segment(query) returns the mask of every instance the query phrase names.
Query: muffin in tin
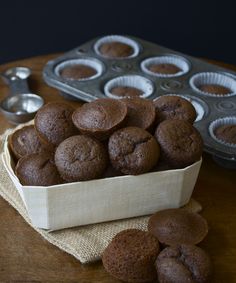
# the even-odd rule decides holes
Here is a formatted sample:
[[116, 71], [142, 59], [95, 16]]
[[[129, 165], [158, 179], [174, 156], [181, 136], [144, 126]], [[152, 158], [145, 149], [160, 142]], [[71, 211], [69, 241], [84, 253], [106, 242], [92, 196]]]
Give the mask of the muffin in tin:
[[201, 72], [203, 73], [198, 73], [192, 76], [189, 82], [192, 89], [197, 92], [204, 95], [216, 97], [226, 97], [236, 95], [236, 81], [231, 77], [224, 74], [213, 72]]
[[232, 116], [228, 117], [220, 118], [212, 122], [209, 127], [209, 131], [212, 138], [216, 140], [218, 142], [226, 146], [235, 147], [236, 147], [236, 118], [235, 116]]
[[100, 77], [105, 69], [104, 66], [102, 62], [96, 59], [87, 57], [89, 58], [85, 58], [73, 59], [63, 61], [56, 66], [55, 71], [56, 75], [66, 80], [71, 81], [81, 81], [81, 82], [94, 79]]
[[104, 87], [104, 94], [110, 98], [118, 99], [125, 98], [133, 98], [135, 97], [146, 98], [153, 94], [154, 90], [154, 86], [152, 82], [148, 79], [142, 76], [138, 75], [126, 75], [124, 76], [116, 77], [110, 80], [106, 83]]
[[130, 38], [123, 36], [115, 35], [111, 35], [113, 36], [106, 36], [101, 38], [95, 43], [94, 48], [96, 53], [108, 59], [125, 59], [132, 58], [138, 55], [139, 51], [139, 46], [135, 41]]
[[176, 55], [163, 55], [161, 56], [160, 56], [148, 58], [141, 62], [141, 67], [142, 71], [148, 74], [153, 76], [166, 78], [177, 77], [181, 76], [185, 74], [189, 71], [190, 67], [190, 63], [184, 58]]

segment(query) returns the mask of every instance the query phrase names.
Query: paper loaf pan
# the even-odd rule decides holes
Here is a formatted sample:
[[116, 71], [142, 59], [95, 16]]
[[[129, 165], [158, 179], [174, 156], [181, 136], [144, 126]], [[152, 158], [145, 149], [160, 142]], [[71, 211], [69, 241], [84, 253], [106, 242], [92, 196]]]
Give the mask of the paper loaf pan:
[[31, 220], [34, 226], [45, 229], [56, 230], [71, 227], [114, 220], [132, 217], [151, 214], [159, 210], [169, 208], [177, 208], [186, 204], [189, 200], [195, 185], [201, 164], [201, 160], [183, 169], [154, 172], [144, 174], [136, 176], [121, 176], [102, 179], [64, 184], [47, 187], [39, 186], [22, 186], [14, 173], [10, 154], [8, 148], [7, 137], [4, 144], [4, 151], [2, 156], [5, 167], [10, 177], [14, 183], [25, 204]]

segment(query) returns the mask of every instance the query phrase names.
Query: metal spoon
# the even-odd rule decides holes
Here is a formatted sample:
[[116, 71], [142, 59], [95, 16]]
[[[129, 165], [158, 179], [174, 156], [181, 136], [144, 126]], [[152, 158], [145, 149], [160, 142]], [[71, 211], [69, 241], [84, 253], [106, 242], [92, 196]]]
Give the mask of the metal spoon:
[[30, 92], [28, 86], [27, 79], [30, 75], [32, 71], [28, 68], [22, 67], [17, 67], [9, 69], [2, 74], [1, 75], [4, 80], [9, 86], [10, 90], [10, 94], [8, 97], [1, 101], [0, 106], [0, 110], [11, 123], [16, 124], [23, 123], [33, 119], [36, 113], [43, 104], [44, 103], [43, 99], [39, 96]]

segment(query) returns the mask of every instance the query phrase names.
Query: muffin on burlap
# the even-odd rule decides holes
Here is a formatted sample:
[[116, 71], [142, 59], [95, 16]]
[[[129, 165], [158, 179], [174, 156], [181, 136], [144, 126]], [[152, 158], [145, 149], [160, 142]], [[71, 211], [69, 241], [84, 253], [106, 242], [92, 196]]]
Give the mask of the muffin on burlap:
[[155, 121], [156, 114], [155, 112], [155, 108], [153, 102], [150, 100], [139, 98], [127, 98], [122, 100], [123, 101], [124, 101], [128, 108], [128, 111], [126, 121], [126, 126], [132, 126], [141, 128], [147, 130], [151, 130], [153, 125]]
[[208, 232], [208, 226], [206, 221], [203, 217], [196, 213], [189, 212], [183, 209], [168, 209], [159, 211], [152, 215], [149, 220], [148, 225], [148, 231], [158, 239], [161, 244], [167, 245], [190, 244], [197, 244], [201, 242], [206, 236]]
[[204, 250], [196, 246], [192, 245], [183, 244], [183, 245], [168, 247], [161, 251], [157, 258], [156, 262], [156, 266], [158, 278], [158, 282], [163, 283], [203, 283], [208, 282], [209, 278], [211, 274], [211, 263], [209, 257]]
[[159, 146], [154, 137], [148, 132], [140, 128], [136, 127], [127, 127], [121, 129], [117, 131], [109, 138], [108, 147], [109, 156], [113, 167], [117, 170], [125, 174], [138, 175], [147, 172], [154, 167], [158, 160], [160, 151]]
[[159, 244], [156, 238], [147, 232], [142, 231], [137, 229], [128, 229], [122, 231], [115, 236], [105, 250], [102, 256], [102, 260], [104, 267], [108, 273], [117, 278], [126, 282], [149, 282], [155, 280], [157, 275], [154, 264], [156, 259], [159, 252]]
[[108, 159], [107, 153], [102, 143], [88, 136], [82, 135], [76, 135], [68, 138], [61, 143], [57, 148], [55, 154], [55, 163], [59, 172], [63, 179], [69, 182], [84, 181], [94, 179], [101, 177], [107, 167]]
[[37, 113], [35, 117], [35, 127], [38, 135], [41, 141], [45, 144], [49, 146], [55, 147], [59, 145], [63, 140], [78, 133], [78, 131], [74, 125], [72, 121], [72, 115], [74, 108], [69, 105], [65, 103], [59, 102], [50, 102], [43, 106]]
[[202, 154], [203, 148], [203, 142], [200, 134], [191, 124], [186, 121], [182, 120], [165, 120], [159, 124], [155, 132], [155, 136], [160, 146], [161, 150], [161, 158], [165, 160], [173, 168], [182, 168], [192, 164], [200, 159]]
[[185, 120], [192, 124], [195, 120], [197, 116], [195, 109], [191, 103], [185, 99], [178, 96], [174, 96], [167, 95], [157, 98], [154, 102], [154, 103], [156, 111], [156, 122], [159, 123], [163, 121], [168, 119], [172, 119]]
[[72, 118], [74, 125], [78, 128], [80, 132], [84, 134], [89, 135], [98, 139], [101, 140], [107, 139], [114, 131], [123, 126], [127, 113], [127, 107], [125, 103], [120, 100], [112, 99], [106, 98], [108, 99], [98, 99], [89, 103], [86, 103], [79, 108], [73, 113]]
[[45, 150], [45, 148], [42, 144], [33, 125], [29, 125], [31, 126], [26, 126], [14, 132], [9, 138], [9, 146], [15, 158], [18, 159], [22, 157], [30, 154], [37, 153], [41, 152]]
[[48, 186], [60, 184], [64, 182], [60, 176], [55, 165], [53, 161], [53, 157], [51, 153], [42, 152], [28, 155], [19, 159], [15, 169], [16, 174], [20, 181], [22, 185], [33, 186]]

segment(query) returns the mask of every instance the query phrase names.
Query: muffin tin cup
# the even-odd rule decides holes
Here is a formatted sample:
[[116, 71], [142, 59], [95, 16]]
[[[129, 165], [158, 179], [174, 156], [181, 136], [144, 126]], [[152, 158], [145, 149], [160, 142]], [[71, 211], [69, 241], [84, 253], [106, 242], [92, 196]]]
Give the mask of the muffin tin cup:
[[[106, 36], [99, 39], [94, 45], [94, 49], [96, 53], [100, 56], [105, 57], [105, 58], [114, 60], [119, 59], [125, 59], [137, 57], [140, 51], [140, 47], [139, 44], [135, 41], [127, 37], [118, 35], [109, 35], [111, 36]], [[99, 52], [101, 51], [99, 50], [102, 44], [108, 43], [112, 43], [113, 42], [120, 42], [128, 45], [132, 47], [133, 48], [133, 52], [130, 56], [124, 57], [113, 57], [107, 56]]]
[[230, 116], [232, 117], [228, 117], [220, 118], [212, 122], [209, 127], [209, 132], [212, 138], [218, 142], [226, 146], [227, 146], [231, 147], [236, 148], [236, 144], [226, 142], [222, 140], [217, 137], [216, 136], [214, 132], [218, 127], [225, 125], [232, 125], [232, 124], [236, 125], [236, 116]]
[[142, 98], [146, 98], [153, 94], [154, 90], [154, 86], [152, 82], [148, 79], [144, 77], [137, 75], [126, 75], [128, 76], [123, 76], [117, 77], [107, 82], [104, 87], [104, 92], [107, 97], [111, 98], [120, 99], [126, 98], [129, 96], [121, 97], [119, 96], [111, 93], [111, 90], [116, 87], [133, 87], [139, 89], [144, 93], [138, 97]]
[[[236, 80], [229, 76], [223, 74], [211, 72], [201, 72], [203, 73], [198, 73], [191, 77], [190, 81], [189, 82], [192, 89], [197, 92], [203, 95], [214, 97], [227, 97], [236, 95]], [[223, 94], [217, 94], [205, 92], [198, 88], [202, 85], [207, 85], [209, 84], [214, 84], [222, 86], [231, 90], [232, 91], [231, 93]]]
[[[190, 71], [190, 63], [184, 58], [179, 56], [173, 55], [167, 55], [165, 56], [160, 56], [148, 58], [141, 62], [141, 68], [143, 71], [144, 72], [150, 75], [161, 78], [169, 78], [178, 77], [183, 75]], [[177, 66], [177, 67], [182, 70], [174, 74], [165, 74], [152, 72], [148, 67], [152, 65], [158, 65], [161, 64], [171, 64]]]
[[[73, 59], [64, 61], [58, 64], [55, 68], [55, 74], [60, 77], [61, 77], [66, 80], [73, 81], [86, 81], [90, 80], [95, 79], [101, 76], [104, 70], [104, 68], [103, 63], [96, 59], [92, 58], [84, 58], [82, 59]], [[78, 79], [68, 78], [63, 78], [60, 73], [63, 69], [69, 67], [73, 66], [76, 65], [84, 65], [95, 69], [97, 73], [94, 75], [90, 77]]]
[[[197, 114], [197, 116], [194, 122], [197, 122], [202, 120], [206, 114], [207, 110], [205, 109], [204, 108], [208, 107], [206, 106], [205, 106], [203, 102], [198, 101], [194, 96], [194, 98], [183, 94], [178, 94], [170, 93], [172, 94], [167, 94], [163, 96], [178, 96], [190, 102], [193, 106], [194, 107]], [[158, 99], [159, 97], [154, 100], [154, 101]]]

